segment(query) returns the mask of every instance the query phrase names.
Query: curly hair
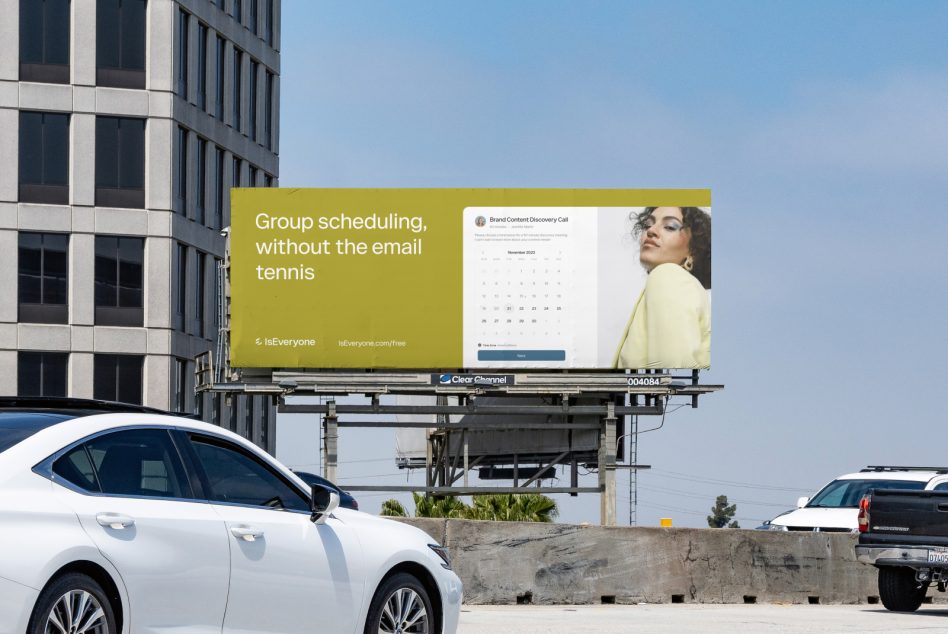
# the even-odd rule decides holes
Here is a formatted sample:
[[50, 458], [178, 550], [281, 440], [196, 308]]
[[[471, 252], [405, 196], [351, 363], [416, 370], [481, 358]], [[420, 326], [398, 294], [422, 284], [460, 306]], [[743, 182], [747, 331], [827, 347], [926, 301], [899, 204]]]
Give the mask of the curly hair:
[[[689, 252], [693, 259], [692, 275], [707, 289], [711, 289], [711, 217], [707, 212], [698, 207], [679, 207], [682, 214], [683, 226], [688, 228], [690, 234], [689, 245]], [[632, 212], [629, 217], [634, 221], [633, 235], [637, 240], [648, 227], [647, 223], [656, 207], [646, 207], [641, 213]]]

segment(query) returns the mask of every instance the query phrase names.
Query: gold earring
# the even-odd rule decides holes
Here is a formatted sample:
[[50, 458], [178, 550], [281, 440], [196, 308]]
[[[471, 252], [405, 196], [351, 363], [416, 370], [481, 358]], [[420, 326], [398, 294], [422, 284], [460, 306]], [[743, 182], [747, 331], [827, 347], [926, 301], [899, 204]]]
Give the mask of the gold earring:
[[689, 272], [693, 270], [694, 263], [694, 259], [692, 255], [688, 255], [682, 265], [685, 270], [689, 271]]

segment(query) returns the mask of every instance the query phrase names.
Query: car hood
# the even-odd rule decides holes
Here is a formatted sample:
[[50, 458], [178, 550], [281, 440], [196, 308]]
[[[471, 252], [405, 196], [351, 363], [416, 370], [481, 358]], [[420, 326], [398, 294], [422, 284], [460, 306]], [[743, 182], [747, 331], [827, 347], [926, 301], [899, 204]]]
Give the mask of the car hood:
[[403, 535], [410, 535], [429, 543], [438, 542], [422, 530], [409, 524], [385, 517], [377, 516], [372, 514], [343, 507], [339, 507], [332, 512], [332, 516], [348, 525], [355, 526], [362, 526], [372, 530], [386, 531], [390, 534], [399, 533]]
[[785, 526], [789, 528], [830, 528], [854, 530], [858, 528], [858, 508], [814, 508], [804, 507], [776, 517], [770, 522], [771, 526]]
[[447, 574], [442, 565], [443, 561], [427, 545], [432, 544], [439, 544], [441, 540], [433, 538], [426, 532], [409, 524], [345, 508], [337, 508], [332, 514], [333, 519], [356, 529], [366, 560], [373, 563], [378, 570], [388, 570], [399, 562], [412, 561], [421, 564], [436, 578], [443, 574]]

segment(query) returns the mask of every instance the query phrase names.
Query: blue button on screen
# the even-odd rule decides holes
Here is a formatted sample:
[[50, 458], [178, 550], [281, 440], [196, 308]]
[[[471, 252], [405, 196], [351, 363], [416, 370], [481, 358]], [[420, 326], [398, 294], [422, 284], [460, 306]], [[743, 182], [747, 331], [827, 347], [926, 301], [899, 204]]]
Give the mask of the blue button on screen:
[[565, 361], [566, 357], [565, 350], [478, 350], [478, 361]]

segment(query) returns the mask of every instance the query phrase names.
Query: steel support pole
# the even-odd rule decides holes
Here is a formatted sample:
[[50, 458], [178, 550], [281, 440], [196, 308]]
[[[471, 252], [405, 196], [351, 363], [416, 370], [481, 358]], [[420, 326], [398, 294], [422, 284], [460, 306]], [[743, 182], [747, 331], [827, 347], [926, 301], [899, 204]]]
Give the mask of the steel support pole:
[[463, 459], [464, 463], [463, 467], [464, 471], [463, 474], [464, 486], [467, 487], [469, 486], [469, 471], [470, 467], [469, 458], [469, 442], [467, 437], [465, 433], [463, 449]]
[[323, 421], [324, 431], [323, 454], [323, 473], [324, 477], [332, 482], [336, 482], [338, 455], [338, 420], [335, 408], [335, 401], [330, 400], [328, 403], [329, 407], [327, 413], [324, 417]]
[[425, 462], [426, 486], [431, 487], [435, 486], [434, 475], [434, 453], [435, 455], [433, 444], [435, 441], [435, 437], [429, 429], [426, 433], [426, 457]]
[[615, 403], [610, 400], [607, 404], [607, 412], [602, 422], [598, 460], [600, 493], [601, 497], [601, 526], [616, 526], [616, 483], [615, 479], [616, 467], [616, 428]]

